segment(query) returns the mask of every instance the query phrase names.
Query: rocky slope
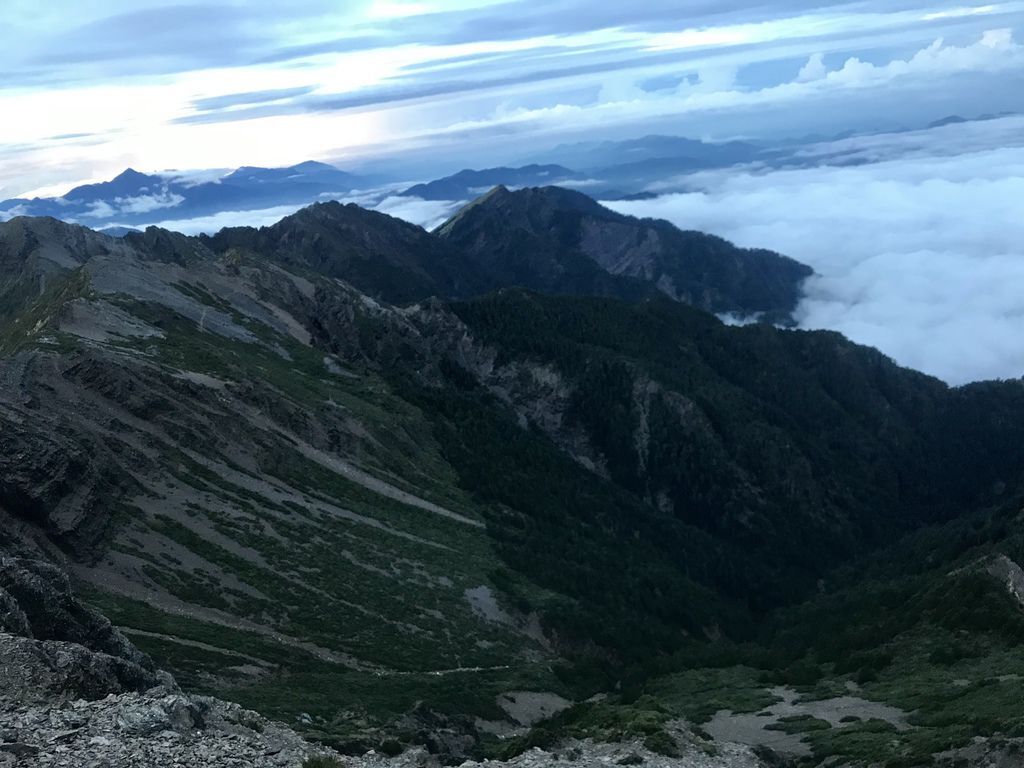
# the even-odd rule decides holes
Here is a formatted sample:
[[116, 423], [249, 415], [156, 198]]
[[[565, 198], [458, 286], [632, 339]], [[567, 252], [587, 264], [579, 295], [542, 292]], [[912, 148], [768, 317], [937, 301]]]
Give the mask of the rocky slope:
[[0, 766], [75, 768], [184, 765], [221, 766], [299, 766], [308, 756], [329, 751], [308, 744], [291, 730], [238, 706], [206, 697], [193, 697], [183, 694], [171, 676], [156, 669], [152, 661], [133, 646], [109, 621], [73, 596], [67, 576], [51, 564], [37, 560], [0, 556]]
[[433, 233], [377, 213], [333, 202], [315, 205], [264, 229], [231, 228], [203, 241], [218, 254], [239, 251], [284, 263], [293, 269], [308, 270], [345, 280], [364, 293], [391, 303], [404, 304], [430, 297], [466, 298], [513, 285], [558, 294], [611, 296], [633, 300], [662, 295], [712, 311], [786, 318], [796, 305], [802, 281], [812, 273], [808, 267], [772, 252], [737, 248], [724, 240], [700, 233], [682, 231], [665, 221], [641, 221], [612, 212], [582, 194], [557, 187], [527, 188], [513, 192], [499, 186], [463, 209]]
[[660, 294], [709, 311], [786, 317], [796, 305], [802, 281], [812, 273], [807, 266], [769, 251], [737, 248], [727, 241], [702, 233], [681, 231], [666, 221], [636, 219], [614, 213], [579, 192], [552, 187], [522, 189], [514, 192], [499, 186], [445, 222], [436, 232], [445, 242], [468, 255], [468, 261], [490, 278], [489, 289], [517, 285], [547, 293], [612, 296], [631, 299]]
[[[832, 334], [730, 327], [629, 277], [645, 300], [541, 295], [514, 288], [464, 302], [432, 297], [399, 307], [365, 292], [392, 273], [409, 274], [411, 296], [451, 267], [443, 240], [397, 221], [343, 206], [317, 206], [266, 230], [231, 230], [215, 238], [192, 238], [154, 229], [118, 241], [51, 220], [19, 219], [0, 225], [0, 258], [10, 274], [0, 318], [0, 545], [25, 556], [63, 564], [81, 594], [189, 691], [234, 700], [338, 748], [362, 752], [394, 734], [415, 745], [425, 717], [448, 734], [444, 743], [496, 748], [529, 723], [509, 712], [509, 701], [587, 698], [600, 689], [621, 690], [626, 723], [601, 709], [598, 727], [568, 736], [629, 735], [640, 724], [657, 732], [724, 700], [698, 684], [633, 718], [638, 682], [663, 666], [756, 638], [770, 611], [846, 583], [835, 572], [899, 536], [1016, 498], [1024, 468], [1024, 388], [1014, 381], [951, 389]], [[521, 235], [524, 251], [548, 247], [551, 223], [601, 216], [584, 197], [566, 217], [530, 207], [538, 191], [514, 202], [504, 223], [473, 230], [499, 253]], [[780, 637], [781, 656], [762, 656], [797, 665], [825, 651]], [[451, 224], [453, 231], [495, 202], [486, 199]], [[760, 707], [766, 682], [742, 691]], [[32, 642], [83, 641], [36, 635]], [[13, 609], [4, 620], [25, 630]], [[139, 693], [126, 677], [124, 695]]]
[[[428, 748], [409, 749], [396, 760], [371, 753], [343, 760], [336, 752], [308, 743], [288, 727], [216, 698], [183, 694], [169, 674], [160, 671], [107, 620], [73, 596], [67, 576], [48, 562], [4, 556], [0, 556], [0, 766], [34, 768], [162, 768], [169, 766], [292, 768], [308, 765], [371, 768], [436, 765], [454, 755], [439, 748], [446, 732], [440, 719], [420, 720]], [[568, 759], [582, 765], [603, 765], [611, 761], [646, 764], [660, 768], [708, 768], [759, 764], [749, 750], [733, 744], [720, 750], [679, 723], [671, 737], [680, 753], [671, 758], [652, 753], [641, 743], [605, 744], [571, 739], [558, 744], [558, 752], [533, 749], [505, 762], [487, 761], [485, 765], [518, 768]]]

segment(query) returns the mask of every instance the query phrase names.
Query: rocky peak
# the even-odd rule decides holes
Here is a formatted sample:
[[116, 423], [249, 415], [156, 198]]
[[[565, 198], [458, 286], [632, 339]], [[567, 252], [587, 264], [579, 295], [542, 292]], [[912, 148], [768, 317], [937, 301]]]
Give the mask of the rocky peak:
[[458, 238], [464, 236], [464, 229], [488, 226], [492, 224], [506, 228], [512, 227], [534, 232], [550, 226], [555, 216], [568, 213], [593, 215], [603, 217], [620, 217], [579, 192], [558, 187], [527, 187], [513, 191], [502, 185], [498, 185], [476, 200], [464, 207], [435, 231], [442, 238]]

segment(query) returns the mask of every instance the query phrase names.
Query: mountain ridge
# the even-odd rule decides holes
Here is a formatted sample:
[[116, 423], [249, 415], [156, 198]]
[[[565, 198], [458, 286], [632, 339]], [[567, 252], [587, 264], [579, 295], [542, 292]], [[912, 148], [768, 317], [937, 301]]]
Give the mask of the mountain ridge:
[[[671, 298], [715, 312], [763, 313], [783, 318], [796, 306], [801, 282], [813, 273], [807, 266], [766, 250], [739, 249], [723, 239], [697, 232], [685, 232], [666, 221], [634, 218], [613, 212], [581, 193], [556, 187], [527, 188], [511, 192], [505, 187], [499, 187], [468, 205], [435, 230], [438, 235], [470, 255], [500, 277], [493, 286], [515, 284], [542, 291], [634, 297], [653, 294], [651, 286]], [[643, 293], [637, 288], [646, 282]]]
[[128, 168], [109, 181], [76, 186], [58, 198], [16, 198], [0, 201], [0, 218], [21, 215], [74, 219], [79, 223], [100, 227], [149, 225], [156, 219], [186, 219], [212, 215], [228, 211], [246, 211], [291, 204], [299, 205], [308, 204], [327, 194], [334, 195], [349, 192], [363, 183], [358, 177], [323, 163], [309, 161], [284, 168], [243, 167], [210, 180], [170, 171], [162, 173], [147, 174]]
[[[154, 228], [116, 240], [52, 220], [18, 219], [0, 224], [0, 263], [17, 268], [0, 319], [0, 535], [44, 551], [75, 574], [77, 589], [188, 689], [228, 696], [269, 716], [302, 721], [304, 732], [336, 746], [377, 743], [410, 713], [420, 703], [445, 715], [509, 722], [500, 702], [517, 691], [548, 692], [582, 703], [551, 727], [590, 736], [578, 718], [651, 722], [651, 736], [671, 718], [771, 702], [764, 680], [845, 686], [842, 648], [870, 655], [871, 618], [855, 610], [874, 572], [860, 565], [905, 536], [939, 540], [929, 589], [897, 571], [889, 588], [918, 606], [906, 626], [893, 619], [877, 653], [918, 660], [921, 646], [897, 647], [929, 621], [956, 632], [978, 618], [940, 611], [934, 601], [945, 587], [983, 596], [981, 620], [1005, 616], [1000, 576], [945, 580], [956, 562], [997, 545], [1019, 559], [1009, 525], [1024, 479], [1024, 385], [1007, 381], [952, 388], [833, 333], [730, 326], [634, 277], [636, 298], [528, 290], [508, 279], [493, 292], [438, 296], [431, 280], [449, 238], [465, 238], [475, 275], [502, 284], [486, 267], [495, 253], [548, 259], [547, 268], [598, 262], [581, 249], [584, 222], [611, 223], [632, 233], [612, 243], [683, 237], [613, 213], [573, 191], [496, 189], [448, 223], [444, 238], [387, 216], [334, 202], [311, 207], [271, 227], [234, 229], [198, 239]], [[828, 599], [846, 600], [857, 620], [838, 650], [807, 634]], [[940, 713], [905, 736], [873, 731], [863, 738], [922, 752], [940, 737]], [[738, 681], [709, 693], [690, 680], [722, 671]], [[1009, 643], [1017, 623], [999, 635], [979, 629], [978, 643]], [[608, 705], [586, 698], [620, 689]], [[493, 746], [474, 726], [461, 735]], [[380, 294], [405, 291], [401, 307]], [[770, 622], [793, 615], [789, 633]], [[701, 235], [698, 246], [726, 247]]]

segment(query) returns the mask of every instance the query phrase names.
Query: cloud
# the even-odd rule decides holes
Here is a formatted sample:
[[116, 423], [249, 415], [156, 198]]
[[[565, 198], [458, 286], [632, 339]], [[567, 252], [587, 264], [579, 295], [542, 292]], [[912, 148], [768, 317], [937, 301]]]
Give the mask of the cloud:
[[587, 105], [556, 104], [533, 110], [525, 109], [500, 110], [487, 121], [467, 122], [458, 127], [462, 130], [503, 122], [524, 124], [533, 121], [586, 121], [592, 123], [634, 121], [662, 116], [763, 109], [768, 105], [807, 101], [869, 86], [890, 87], [901, 85], [926, 83], [934, 87], [934, 79], [979, 72], [988, 75], [1024, 68], [1024, 46], [1015, 42], [1011, 29], [987, 30], [976, 42], [963, 46], [948, 45], [941, 38], [905, 59], [896, 57], [883, 65], [873, 65], [856, 57], [849, 57], [840, 69], [828, 72], [822, 60], [813, 55], [795, 80], [754, 90], [730, 87], [730, 69], [722, 64], [717, 68], [701, 68], [698, 83], [685, 81], [672, 93], [635, 91], [636, 97]]
[[853, 86], [882, 83], [904, 76], [919, 76], [981, 70], [993, 72], [1021, 66], [1024, 62], [1024, 47], [1014, 43], [1012, 28], [986, 30], [976, 43], [965, 47], [947, 46], [941, 37], [906, 61], [898, 59], [881, 66], [872, 65], [854, 57], [847, 60], [841, 69], [826, 73], [823, 79], [830, 84]]
[[[858, 342], [875, 346], [902, 364], [930, 373], [954, 384], [988, 378], [1015, 378], [1024, 375], [1024, 224], [1019, 201], [1024, 199], [1024, 147], [977, 148], [987, 134], [997, 139], [1009, 126], [1024, 130], [1023, 118], [946, 127], [928, 132], [936, 152], [924, 153], [921, 134], [908, 137], [909, 155], [898, 156], [900, 137], [890, 137], [888, 159], [853, 167], [828, 166], [767, 172], [737, 170], [697, 174], [690, 182], [701, 191], [666, 195], [650, 201], [612, 202], [607, 205], [628, 214], [666, 218], [681, 227], [714, 232], [745, 246], [770, 247], [811, 265], [818, 275], [809, 280], [796, 314], [801, 327], [834, 329]], [[944, 153], [949, 144], [971, 132], [975, 149], [954, 157]]]
[[[747, 134], [761, 130], [765, 110], [785, 111], [794, 132], [801, 133], [822, 114], [837, 112], [812, 100], [858, 88], [865, 103], [849, 111], [858, 120], [891, 115], [883, 96], [901, 75], [877, 61], [904, 61], [912, 72], [943, 79], [949, 71], [1006, 72], [989, 64], [1013, 59], [1017, 47], [1010, 38], [995, 39], [957, 63], [962, 39], [985, 26], [1010, 27], [1020, 19], [1024, 0], [1011, 0], [965, 11], [940, 0], [829, 2], [825, 0], [692, 0], [682, 9], [678, 0], [595, 4], [586, 0], [552, 0], [539, 6], [530, 0], [370, 0], [360, 2], [247, 0], [102, 0], [74, 5], [8, 0], [0, 4], [0, 26], [7, 32], [0, 56], [0, 113], [18, 115], [18, 120], [0, 122], [0, 184], [14, 192], [115, 172], [126, 166], [282, 165], [305, 160], [391, 156], [417, 146], [434, 160], [446, 146], [478, 157], [495, 151], [499, 134], [522, 146], [521, 135], [620, 134], [627, 125], [643, 125], [642, 131], [721, 135], [719, 116], [749, 111], [726, 132]], [[1019, 99], [1019, 87], [1009, 76], [982, 89], [939, 87], [915, 95], [925, 109], [940, 99], [960, 103]], [[907, 55], [940, 35], [950, 40], [914, 59]], [[803, 77], [780, 87], [806, 61]], [[830, 72], [825, 63], [850, 62]]]
[[444, 223], [456, 211], [464, 205], [466, 201], [437, 201], [425, 200], [415, 197], [401, 197], [396, 196], [386, 198], [375, 206], [376, 210], [421, 226], [429, 231]]
[[24, 204], [18, 204], [6, 209], [0, 210], [0, 222], [4, 222], [16, 217], [26, 215], [28, 214], [28, 210]]
[[[321, 195], [322, 200], [336, 199], [342, 202], [354, 202], [366, 208], [376, 210], [431, 230], [442, 223], [465, 203], [458, 201], [429, 201], [414, 197], [402, 197], [379, 192], [356, 196], [340, 195], [333, 197]], [[122, 225], [137, 229], [154, 226], [191, 235], [203, 233], [212, 234], [226, 227], [246, 226], [255, 227], [270, 226], [305, 206], [294, 204], [252, 210], [224, 211], [209, 215], [186, 219], [159, 219], [143, 225]], [[117, 215], [117, 211], [107, 206], [109, 213], [102, 214], [108, 217]], [[108, 226], [123, 226], [115, 222]], [[6, 212], [0, 211], [0, 218]]]
[[106, 219], [114, 215], [118, 212], [107, 201], [97, 201], [89, 204], [87, 211], [80, 215], [86, 218]]
[[821, 53], [815, 53], [809, 58], [807, 63], [800, 70], [797, 77], [797, 82], [806, 82], [820, 80], [826, 77], [828, 72], [824, 62], [824, 55]]
[[225, 110], [234, 107], [280, 101], [306, 95], [315, 90], [315, 86], [298, 86], [296, 87], [284, 88], [226, 94], [196, 99], [192, 103], [192, 107], [199, 111]]
[[[154, 226], [191, 235], [203, 233], [214, 233], [226, 227], [247, 226], [255, 227], [268, 226], [295, 212], [301, 206], [293, 205], [284, 205], [262, 209], [238, 211], [223, 211], [211, 215], [187, 219], [171, 219], [157, 220], [145, 225], [122, 225], [141, 230], [147, 226]], [[111, 222], [110, 227], [122, 226]]]
[[117, 197], [114, 201], [117, 207], [117, 212], [122, 213], [141, 214], [163, 209], [176, 207], [186, 199], [178, 194], [171, 192], [165, 188], [160, 193], [130, 197]]

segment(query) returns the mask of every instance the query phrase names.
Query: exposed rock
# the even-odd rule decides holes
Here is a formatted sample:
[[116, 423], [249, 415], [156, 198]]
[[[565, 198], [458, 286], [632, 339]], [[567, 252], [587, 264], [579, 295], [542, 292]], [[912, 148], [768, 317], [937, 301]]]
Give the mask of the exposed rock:
[[163, 675], [120, 657], [91, 651], [75, 643], [52, 641], [39, 641], [7, 634], [0, 634], [0, 701], [5, 700], [41, 704], [54, 702], [69, 698], [97, 699], [112, 693], [134, 690], [144, 690], [169, 680]]
[[145, 690], [160, 685], [172, 690], [176, 686], [168, 676], [156, 670], [151, 660], [135, 648], [107, 619], [78, 601], [72, 594], [69, 579], [59, 568], [45, 562], [20, 558], [0, 557], [0, 657], [0, 700], [39, 704], [77, 697], [95, 699], [114, 693]]
[[162, 768], [169, 766], [192, 766], [210, 768], [241, 766], [248, 768], [299, 768], [308, 757], [317, 753], [334, 754], [310, 744], [289, 729], [233, 704], [209, 698], [168, 695], [158, 691], [146, 694], [128, 693], [95, 701], [75, 700], [52, 705], [0, 705], [0, 719], [5, 725], [0, 746], [0, 766], [24, 768]]
[[1024, 607], [1024, 569], [1010, 558], [1004, 555], [997, 555], [987, 567], [987, 572], [1005, 584], [1008, 594]]
[[408, 734], [409, 741], [423, 747], [430, 756], [429, 762], [447, 765], [459, 764], [471, 756], [477, 744], [477, 734], [475, 724], [471, 718], [444, 715], [423, 706], [418, 706], [398, 724], [399, 730]]
[[31, 560], [0, 556], [0, 621], [4, 630], [0, 638], [0, 767], [65, 768], [162, 768], [173, 765], [210, 767], [249, 766], [253, 768], [297, 766], [317, 750], [292, 731], [235, 705], [210, 698], [183, 696], [171, 676], [159, 671], [109, 621], [73, 597], [67, 576], [52, 564]]
[[14, 617], [9, 624], [5, 621], [5, 630], [39, 640], [77, 643], [86, 649], [120, 659], [138, 669], [138, 677], [151, 676], [148, 685], [156, 684], [152, 662], [140, 652], [103, 616], [83, 604], [73, 596], [68, 576], [56, 566], [41, 561], [18, 558], [0, 557], [0, 606], [8, 605], [8, 615]]
[[[701, 739], [683, 726], [677, 726], [674, 736], [680, 747], [679, 755], [672, 757], [652, 752], [639, 741], [628, 741], [617, 743], [603, 743], [590, 740], [567, 740], [547, 749], [533, 748], [506, 761], [486, 760], [481, 762], [467, 761], [462, 763], [462, 768], [547, 768], [554, 765], [577, 766], [584, 768], [620, 765], [642, 765], [648, 768], [758, 768], [766, 764], [749, 747], [733, 744], [717, 745]], [[425, 749], [413, 749], [392, 760], [372, 752], [358, 759], [359, 768], [410, 768], [433, 764], [433, 758]]]

